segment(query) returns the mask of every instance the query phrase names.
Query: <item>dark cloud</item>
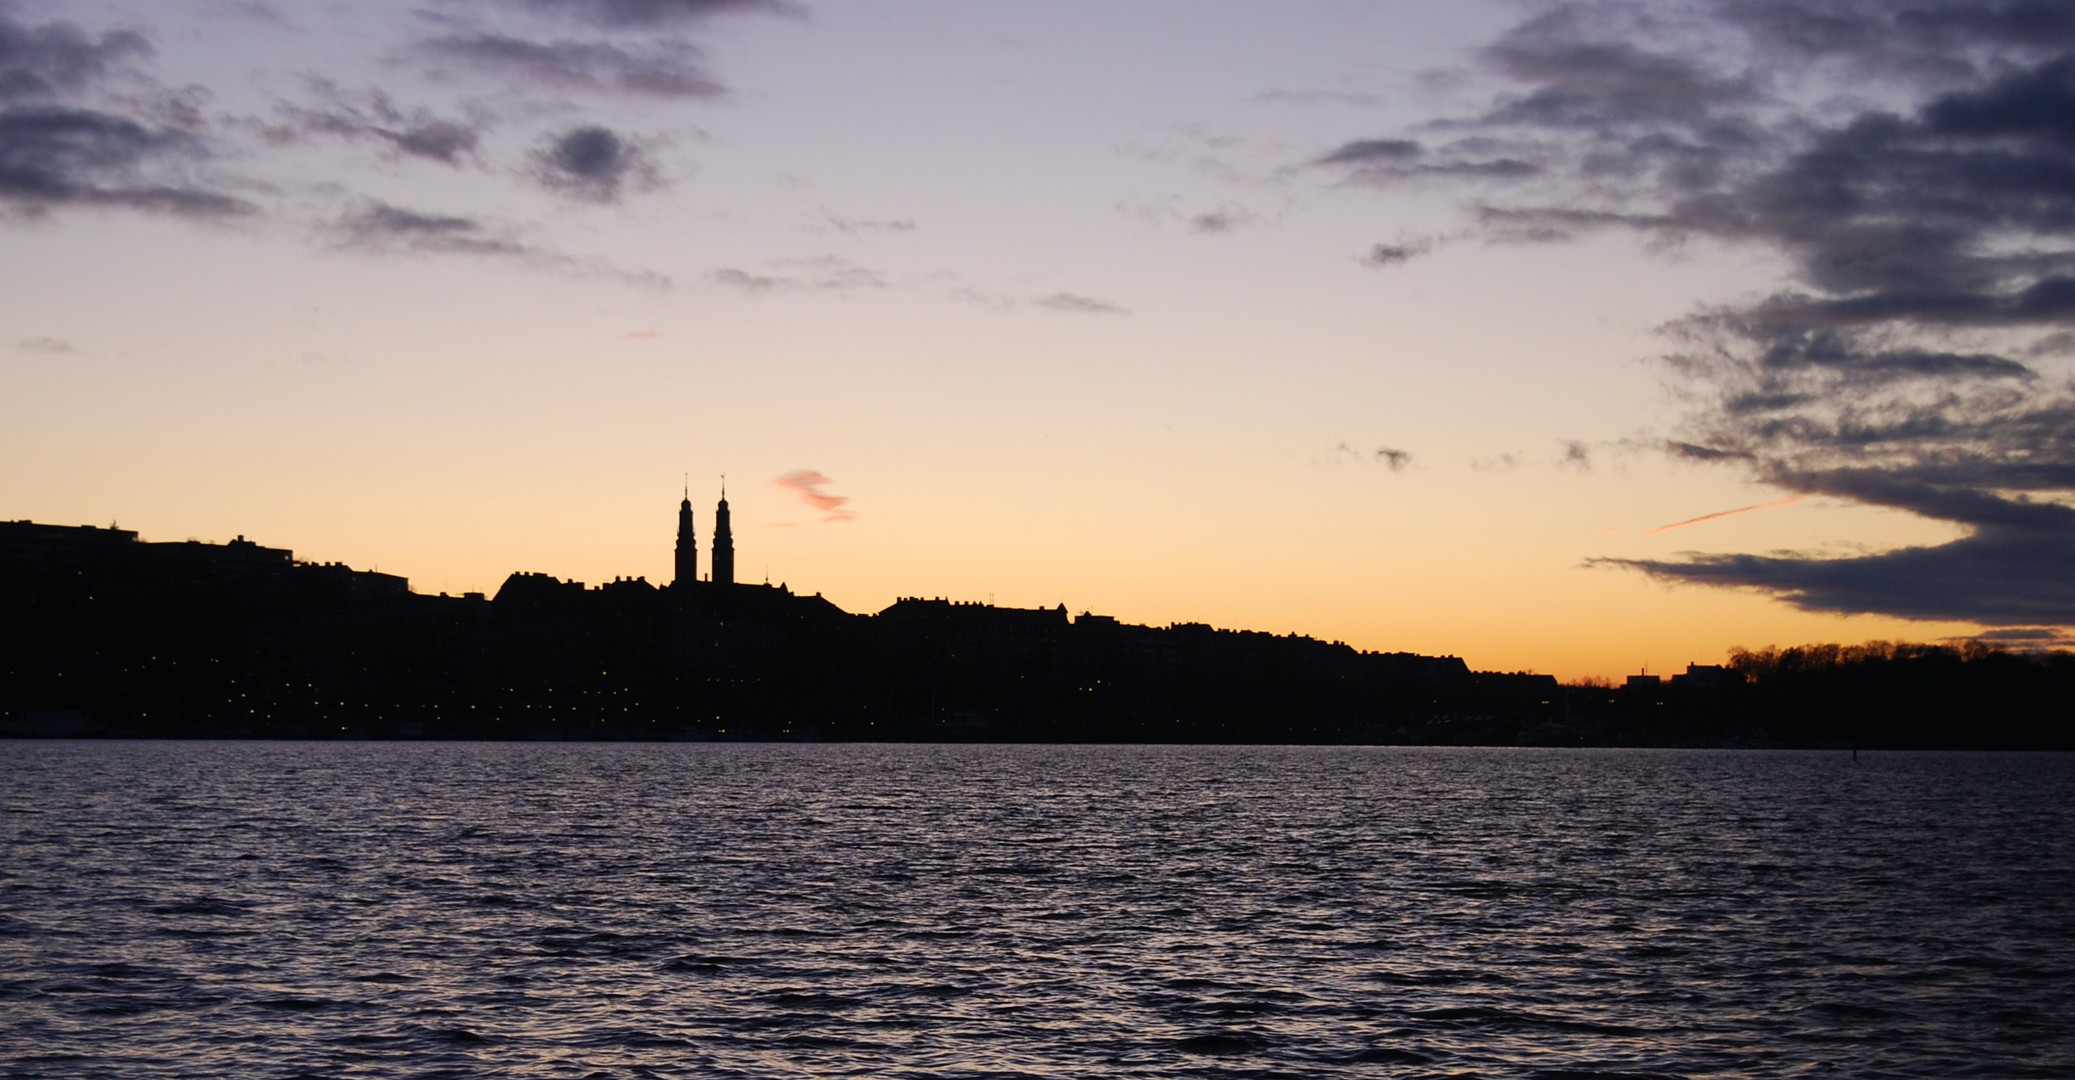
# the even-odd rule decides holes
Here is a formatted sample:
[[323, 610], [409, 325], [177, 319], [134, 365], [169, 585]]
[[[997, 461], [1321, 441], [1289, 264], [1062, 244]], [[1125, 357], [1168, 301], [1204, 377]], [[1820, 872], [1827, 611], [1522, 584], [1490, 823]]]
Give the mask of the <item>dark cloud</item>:
[[1484, 122], [1599, 131], [1624, 125], [1715, 124], [1722, 108], [1750, 105], [1761, 98], [1755, 74], [1725, 76], [1684, 55], [1637, 46], [1631, 39], [1646, 14], [1623, 6], [1562, 4], [1512, 29], [1483, 51], [1488, 66], [1532, 89], [1503, 97]]
[[68, 355], [78, 352], [72, 343], [65, 340], [44, 336], [24, 339], [19, 342], [16, 347], [20, 351], [54, 355]]
[[436, 120], [400, 130], [383, 130], [377, 133], [403, 154], [454, 164], [474, 150], [479, 138], [476, 128], [457, 122]]
[[1082, 295], [1062, 292], [1036, 298], [1032, 302], [1040, 306], [1059, 311], [1082, 314], [1128, 314], [1127, 309], [1109, 301]]
[[2075, 624], [2075, 543], [2075, 511], [2054, 505], [2006, 503], [1987, 515], [1957, 514], [1948, 519], [1972, 528], [1972, 535], [1950, 543], [1863, 556], [1830, 558], [1814, 555], [1695, 554], [1679, 561], [1601, 560], [1675, 582], [1754, 589], [1769, 593], [1805, 610], [1846, 614], [1873, 613], [1913, 619], [1935, 619], [2000, 624]]
[[[1792, 279], [1768, 297], [1705, 309], [1666, 328], [1677, 347], [1664, 363], [1689, 414], [1661, 445], [1678, 460], [1735, 467], [1785, 491], [1887, 507], [1960, 527], [1954, 542], [1859, 556], [1715, 554], [1614, 562], [1667, 580], [1757, 589], [1809, 609], [2030, 626], [2075, 624], [2075, 382], [2044, 363], [2068, 356], [2075, 320], [2075, 6], [2031, 0], [1702, 0], [1676, 5], [1610, 1], [1546, 5], [1479, 53], [1481, 67], [1511, 84], [1477, 114], [1424, 124], [1420, 140], [1371, 134], [1308, 163], [1358, 185], [1414, 183], [1445, 168], [1478, 187], [1468, 198], [1474, 232], [1498, 242], [1554, 242], [1597, 231], [1628, 230], [1663, 245], [1710, 239], [1768, 248], [1786, 257]], [[1589, 449], [1571, 443], [1564, 462], [1588, 468]]]
[[725, 94], [725, 88], [705, 72], [702, 51], [688, 42], [664, 40], [651, 41], [634, 48], [602, 42], [563, 40], [540, 42], [493, 32], [444, 36], [417, 46], [418, 55], [439, 64], [461, 64], [488, 74], [507, 77], [517, 82], [558, 88], [616, 92], [668, 98], [716, 98]]
[[719, 15], [743, 13], [803, 14], [801, 6], [786, 0], [511, 0], [511, 2], [544, 12], [603, 27], [652, 28], [697, 21]]
[[442, 67], [458, 64], [524, 84], [671, 98], [716, 98], [725, 94], [725, 87], [706, 71], [704, 53], [694, 43], [669, 33], [720, 15], [757, 13], [801, 16], [805, 10], [789, 0], [502, 0], [502, 5], [556, 18], [602, 33], [608, 40], [541, 39], [450, 21], [462, 30], [422, 43], [417, 48], [418, 56]]
[[2014, 627], [1987, 631], [1973, 636], [1972, 640], [1996, 644], [2004, 644], [2050, 646], [2068, 644], [2070, 637], [2055, 627]]
[[57, 100], [74, 94], [91, 84], [123, 69], [131, 60], [149, 57], [153, 49], [141, 35], [130, 31], [114, 31], [94, 37], [73, 24], [61, 22], [32, 26], [15, 21], [5, 7], [0, 7], [0, 102]]
[[1415, 160], [1425, 153], [1425, 147], [1414, 139], [1369, 139], [1350, 142], [1318, 158], [1315, 165], [1351, 165], [1366, 166], [1380, 163], [1394, 165]]
[[54, 107], [0, 109], [0, 203], [34, 215], [65, 207], [117, 207], [197, 217], [218, 217], [250, 213], [256, 209], [250, 203], [185, 178], [183, 169], [205, 157], [201, 144], [184, 132], [152, 127], [123, 116], [94, 110]]
[[[197, 120], [190, 97], [161, 92], [130, 65], [151, 55], [149, 43], [131, 31], [116, 31], [94, 36], [65, 21], [32, 26], [16, 20], [7, 6], [0, 6], [0, 209], [36, 216], [61, 208], [121, 208], [195, 217], [219, 217], [253, 212], [253, 205], [195, 177], [210, 156], [208, 145], [186, 126]], [[121, 109], [100, 106], [88, 100], [101, 85], [120, 78], [137, 101]]]
[[1617, 563], [1669, 580], [1757, 588], [1811, 610], [2007, 623], [2075, 623], [2075, 511], [2056, 502], [2075, 491], [2075, 388], [2002, 355], [1931, 350], [1878, 328], [1811, 330], [1756, 322], [1734, 313], [1699, 317], [1675, 329], [1691, 346], [1671, 361], [1703, 400], [1672, 452], [1691, 460], [1735, 463], [1782, 489], [1887, 507], [1960, 526], [1968, 535], [1946, 544], [1843, 559], [1813, 555], [1698, 555], [1676, 560], [1636, 560]]
[[605, 127], [587, 124], [550, 137], [533, 155], [533, 174], [542, 185], [561, 194], [597, 202], [615, 202], [629, 186], [651, 186], [656, 183], [655, 173], [642, 149], [627, 138]]
[[1310, 163], [1317, 168], [1345, 168], [1348, 184], [1387, 186], [1420, 179], [1484, 180], [1523, 180], [1543, 174], [1546, 166], [1537, 159], [1545, 148], [1528, 141], [1473, 137], [1431, 147], [1412, 140], [1363, 140], [1347, 143]]
[[1711, 6], [1713, 14], [1745, 33], [1774, 67], [1793, 70], [1814, 62], [1832, 63], [1850, 75], [1900, 79], [1912, 84], [1979, 79], [1983, 71], [2007, 56], [2036, 56], [2075, 45], [2075, 10], [2059, 0], [1844, 0], [1816, 4], [1804, 0], [1726, 0]]
[[1373, 454], [1374, 460], [1394, 472], [1402, 471], [1411, 464], [1413, 456], [1409, 451], [1393, 448], [1377, 448]]

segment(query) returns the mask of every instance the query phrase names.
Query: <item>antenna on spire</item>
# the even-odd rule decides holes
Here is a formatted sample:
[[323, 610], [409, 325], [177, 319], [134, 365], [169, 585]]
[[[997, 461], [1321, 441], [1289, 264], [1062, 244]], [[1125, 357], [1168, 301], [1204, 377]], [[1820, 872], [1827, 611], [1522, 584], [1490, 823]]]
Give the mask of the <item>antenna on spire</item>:
[[725, 473], [720, 474], [721, 486], [720, 498], [725, 499]]
[[689, 495], [689, 474], [687, 471], [684, 475], [684, 496], [688, 501]]

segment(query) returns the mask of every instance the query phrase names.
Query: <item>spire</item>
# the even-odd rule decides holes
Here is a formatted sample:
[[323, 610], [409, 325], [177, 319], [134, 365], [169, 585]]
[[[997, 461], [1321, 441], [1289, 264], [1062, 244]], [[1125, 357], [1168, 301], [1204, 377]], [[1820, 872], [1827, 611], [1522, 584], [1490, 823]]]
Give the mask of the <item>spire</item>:
[[725, 478], [723, 474], [721, 494], [716, 510], [712, 560], [712, 581], [717, 584], [734, 584], [734, 550], [732, 541], [730, 511], [725, 495]]
[[679, 510], [677, 538], [675, 554], [675, 570], [674, 583], [686, 587], [697, 581], [696, 535], [694, 529], [692, 506], [689, 499], [687, 474], [685, 495]]

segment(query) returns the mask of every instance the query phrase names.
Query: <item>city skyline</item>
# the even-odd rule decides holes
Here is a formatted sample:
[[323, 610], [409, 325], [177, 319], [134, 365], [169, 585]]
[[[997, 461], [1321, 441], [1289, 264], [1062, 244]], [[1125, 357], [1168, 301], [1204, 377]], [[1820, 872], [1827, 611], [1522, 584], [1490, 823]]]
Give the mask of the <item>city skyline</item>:
[[738, 581], [791, 581], [856, 612], [927, 594], [1308, 636], [1573, 679], [1718, 662], [1731, 646], [1977, 637], [2055, 647], [2075, 620], [2071, 323], [2075, 19], [2050, 5], [1619, 3], [1049, 5], [1038, 11], [908, 0], [862, 9], [784, 0], [446, 0], [419, 7], [15, 0], [0, 19], [0, 518], [119, 525], [157, 539], [259, 537], [310, 558], [402, 575], [422, 592], [489, 592], [518, 569], [586, 581], [675, 575], [658, 508], [692, 462], [729, 475]]

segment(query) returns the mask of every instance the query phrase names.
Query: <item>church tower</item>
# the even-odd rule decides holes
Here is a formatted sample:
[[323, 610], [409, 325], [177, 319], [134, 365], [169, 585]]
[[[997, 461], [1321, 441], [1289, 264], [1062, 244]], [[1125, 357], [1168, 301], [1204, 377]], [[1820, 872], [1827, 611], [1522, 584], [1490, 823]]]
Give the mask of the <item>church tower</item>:
[[712, 581], [717, 584], [730, 585], [734, 583], [734, 553], [731, 530], [729, 505], [725, 497], [725, 485], [723, 480], [721, 494], [715, 514], [715, 528], [712, 557]]
[[678, 514], [678, 527], [675, 554], [675, 569], [674, 584], [688, 588], [697, 581], [696, 537], [694, 530], [692, 505], [689, 500], [688, 486]]

